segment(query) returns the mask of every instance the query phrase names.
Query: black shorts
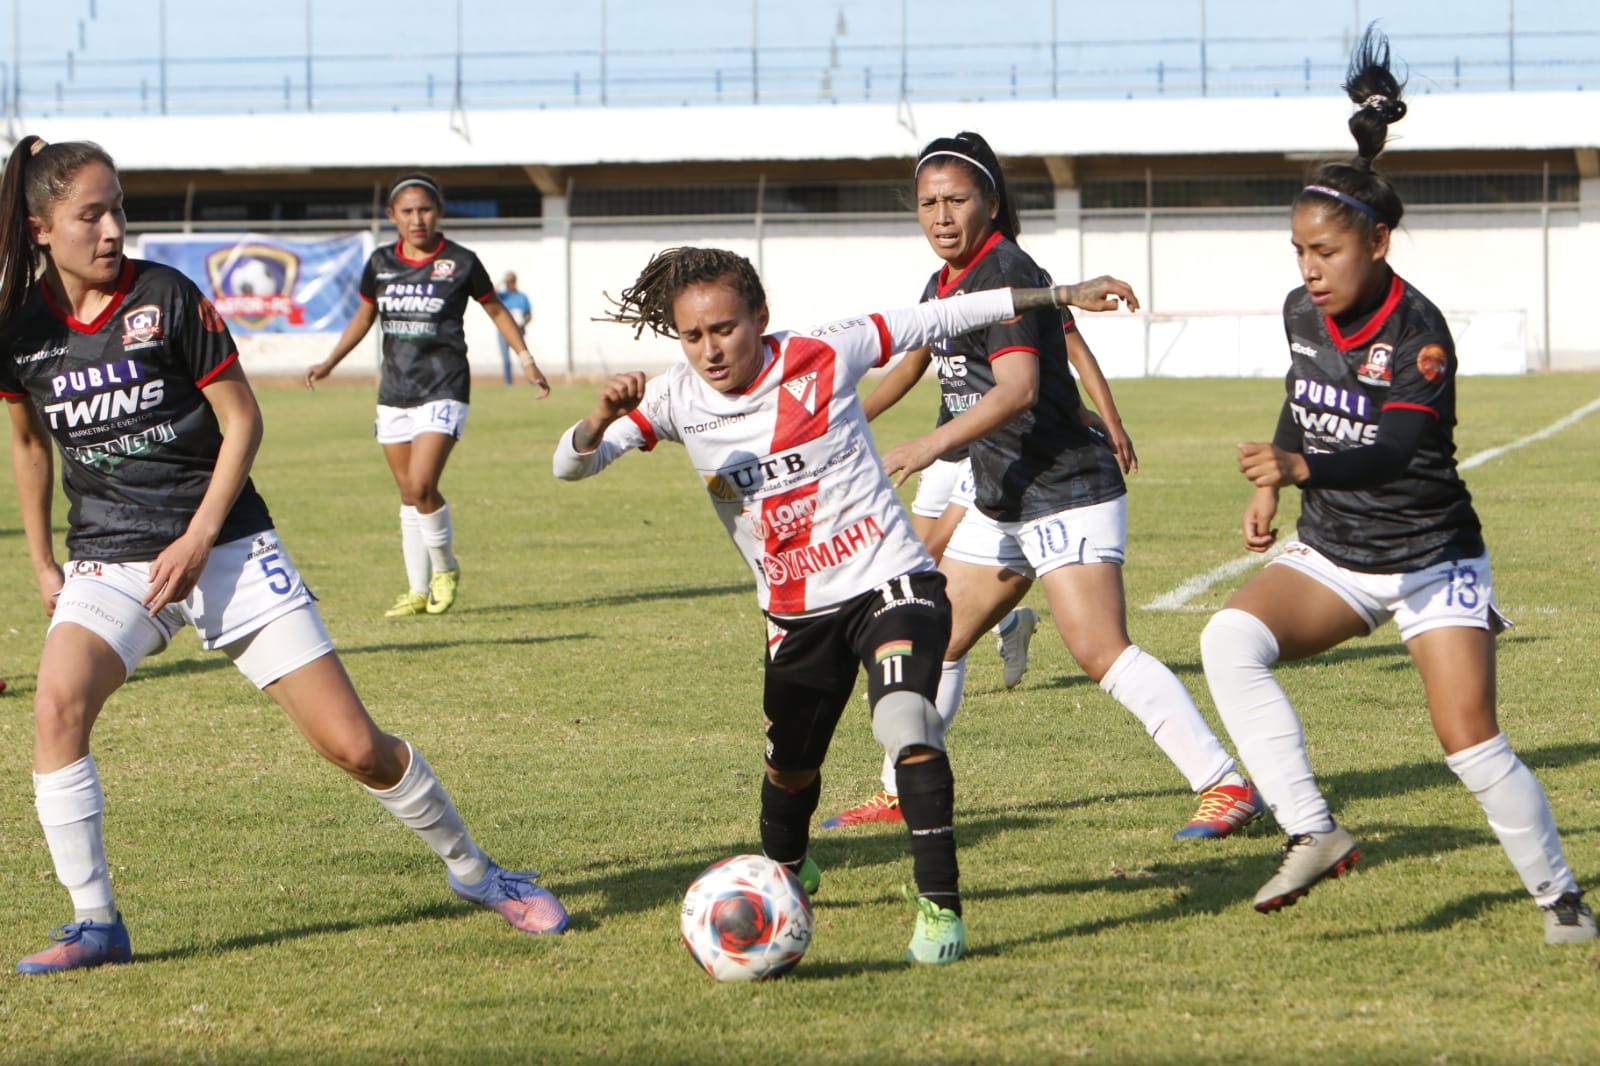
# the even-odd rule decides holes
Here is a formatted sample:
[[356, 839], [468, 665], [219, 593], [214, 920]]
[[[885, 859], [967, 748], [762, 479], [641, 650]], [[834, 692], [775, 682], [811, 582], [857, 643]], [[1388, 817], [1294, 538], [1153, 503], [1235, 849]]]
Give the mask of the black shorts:
[[869, 704], [874, 707], [890, 691], [911, 691], [933, 702], [937, 693], [943, 659], [951, 632], [951, 611], [942, 573], [929, 571], [900, 576], [852, 600], [830, 614], [801, 619], [767, 615], [769, 640], [765, 674], [766, 758], [769, 767], [782, 771], [820, 768], [840, 718], [852, 694], [859, 668], [867, 668]]

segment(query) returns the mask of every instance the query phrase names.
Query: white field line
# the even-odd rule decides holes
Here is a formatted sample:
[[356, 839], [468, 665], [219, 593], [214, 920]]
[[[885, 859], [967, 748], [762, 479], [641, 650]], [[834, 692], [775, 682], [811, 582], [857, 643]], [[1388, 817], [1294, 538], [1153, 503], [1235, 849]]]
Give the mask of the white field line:
[[[1144, 605], [1142, 610], [1165, 611], [1184, 611], [1189, 601], [1214, 585], [1263, 563], [1283, 549], [1281, 542], [1267, 552], [1238, 558], [1187, 579], [1175, 588]], [[1458, 470], [1466, 470], [1483, 464], [1529, 444], [1551, 437], [1600, 409], [1599, 397], [1545, 427], [1510, 443], [1479, 452], [1459, 462]]]

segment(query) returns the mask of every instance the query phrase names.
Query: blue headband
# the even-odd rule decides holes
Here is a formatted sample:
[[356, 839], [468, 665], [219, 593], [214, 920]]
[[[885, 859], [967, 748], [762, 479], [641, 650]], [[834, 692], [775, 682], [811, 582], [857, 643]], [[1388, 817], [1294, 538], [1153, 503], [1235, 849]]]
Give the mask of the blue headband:
[[1376, 209], [1356, 198], [1338, 190], [1326, 186], [1313, 184], [1305, 187], [1302, 191], [1315, 193], [1333, 198], [1354, 208], [1377, 222], [1383, 222], [1382, 218]]

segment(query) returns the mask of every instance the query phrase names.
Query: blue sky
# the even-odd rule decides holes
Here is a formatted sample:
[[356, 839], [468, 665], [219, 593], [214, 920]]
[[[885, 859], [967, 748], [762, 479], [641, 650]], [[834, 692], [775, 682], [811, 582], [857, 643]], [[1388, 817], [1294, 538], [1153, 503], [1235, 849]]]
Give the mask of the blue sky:
[[1204, 90], [1220, 94], [1287, 92], [1336, 77], [1353, 28], [1378, 18], [1412, 68], [1417, 91], [1510, 87], [1510, 54], [1515, 53], [1517, 88], [1600, 88], [1600, 5], [1588, 0], [1340, 0], [1322, 4], [1232, 0], [1129, 0], [1109, 8], [1074, 0], [852, 0], [804, 3], [788, 0], [588, 0], [578, 3], [543, 0], [310, 0], [264, 5], [220, 5], [211, 0], [57, 0], [50, 4], [0, 0], [0, 60], [8, 87], [21, 75], [23, 112], [152, 110], [164, 94], [171, 110], [247, 110], [300, 108], [449, 106], [455, 90], [458, 13], [465, 104], [480, 107], [680, 102], [800, 102], [894, 98], [904, 39], [914, 97], [1112, 96], [1199, 92], [1202, 19], [1206, 35]]

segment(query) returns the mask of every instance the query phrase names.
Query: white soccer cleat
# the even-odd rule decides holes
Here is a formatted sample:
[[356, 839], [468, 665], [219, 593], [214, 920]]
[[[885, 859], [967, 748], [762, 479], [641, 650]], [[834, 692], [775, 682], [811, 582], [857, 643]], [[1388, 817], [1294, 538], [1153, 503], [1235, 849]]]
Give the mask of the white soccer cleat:
[[1038, 624], [1038, 613], [1029, 607], [1020, 607], [1011, 614], [1012, 624], [1008, 629], [996, 629], [998, 648], [1004, 667], [1004, 684], [1007, 689], [1015, 688], [1028, 669], [1030, 642]]

